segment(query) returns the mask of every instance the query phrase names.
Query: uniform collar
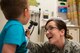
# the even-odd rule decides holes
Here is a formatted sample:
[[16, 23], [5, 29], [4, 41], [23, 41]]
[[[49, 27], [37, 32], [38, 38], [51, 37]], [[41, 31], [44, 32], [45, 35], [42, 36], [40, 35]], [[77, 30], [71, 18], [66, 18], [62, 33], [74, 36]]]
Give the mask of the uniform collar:
[[55, 46], [53, 46], [52, 53], [57, 52], [63, 51], [65, 53], [69, 53], [70, 51], [70, 44], [68, 39], [65, 39], [65, 44], [63, 49], [61, 49]]

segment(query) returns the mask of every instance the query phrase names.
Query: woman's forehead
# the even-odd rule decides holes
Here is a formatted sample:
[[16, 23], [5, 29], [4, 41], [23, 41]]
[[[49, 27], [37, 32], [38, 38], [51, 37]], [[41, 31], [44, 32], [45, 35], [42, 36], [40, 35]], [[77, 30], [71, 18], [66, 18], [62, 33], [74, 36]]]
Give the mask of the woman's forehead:
[[49, 26], [50, 25], [55, 26], [57, 24], [53, 21], [51, 21], [46, 25]]

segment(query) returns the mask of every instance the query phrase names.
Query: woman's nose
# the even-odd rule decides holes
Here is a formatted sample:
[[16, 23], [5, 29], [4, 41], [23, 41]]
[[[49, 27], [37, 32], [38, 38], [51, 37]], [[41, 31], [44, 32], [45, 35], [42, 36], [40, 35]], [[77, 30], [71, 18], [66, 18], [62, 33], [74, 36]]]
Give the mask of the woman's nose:
[[46, 33], [47, 35], [49, 32], [49, 30], [47, 30]]

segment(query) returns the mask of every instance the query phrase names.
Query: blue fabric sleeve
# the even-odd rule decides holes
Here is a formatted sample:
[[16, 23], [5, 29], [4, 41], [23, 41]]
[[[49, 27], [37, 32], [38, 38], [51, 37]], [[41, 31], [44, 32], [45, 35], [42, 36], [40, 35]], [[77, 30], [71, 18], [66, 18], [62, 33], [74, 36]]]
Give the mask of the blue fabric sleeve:
[[26, 47], [28, 44], [29, 40], [25, 35], [26, 39]]
[[9, 27], [8, 28], [8, 29], [5, 36], [4, 41], [5, 44], [14, 44], [20, 46], [22, 43], [23, 29], [22, 26], [18, 25], [13, 25]]

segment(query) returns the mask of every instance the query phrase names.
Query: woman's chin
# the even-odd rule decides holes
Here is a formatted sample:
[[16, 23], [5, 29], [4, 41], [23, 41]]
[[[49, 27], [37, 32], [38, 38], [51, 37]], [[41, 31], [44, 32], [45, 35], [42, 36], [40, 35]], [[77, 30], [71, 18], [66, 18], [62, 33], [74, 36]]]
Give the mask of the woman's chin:
[[50, 45], [51, 44], [54, 44], [54, 41], [53, 40], [49, 40]]

